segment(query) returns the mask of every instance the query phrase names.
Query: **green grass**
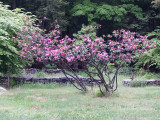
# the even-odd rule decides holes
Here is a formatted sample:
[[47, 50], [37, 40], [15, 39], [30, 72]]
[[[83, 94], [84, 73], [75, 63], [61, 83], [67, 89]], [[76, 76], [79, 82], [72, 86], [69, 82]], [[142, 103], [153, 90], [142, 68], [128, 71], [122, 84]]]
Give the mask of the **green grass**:
[[[106, 98], [102, 97], [103, 98], [95, 97], [91, 91], [85, 94], [83, 94], [70, 85], [64, 86], [57, 84], [50, 84], [42, 85], [40, 84], [19, 86], [1, 95], [0, 96], [0, 120], [160, 120], [160, 87], [153, 86], [133, 88], [131, 87], [124, 87], [121, 83], [122, 79], [127, 78], [124, 76], [120, 76], [119, 87], [117, 91], [111, 96]], [[140, 77], [135, 77], [140, 80]]]

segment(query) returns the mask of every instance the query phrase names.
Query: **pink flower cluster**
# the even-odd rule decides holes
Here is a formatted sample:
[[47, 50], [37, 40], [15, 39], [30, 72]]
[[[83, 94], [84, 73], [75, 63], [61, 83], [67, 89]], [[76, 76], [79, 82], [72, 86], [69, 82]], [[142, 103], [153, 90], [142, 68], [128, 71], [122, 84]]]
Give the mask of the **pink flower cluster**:
[[[152, 42], [147, 39], [147, 36], [144, 36], [138, 35], [134, 32], [130, 32], [128, 29], [127, 31], [123, 29], [119, 30], [117, 30], [113, 31], [113, 36], [110, 36], [111, 39], [113, 37], [117, 39], [113, 40], [109, 40], [108, 43], [109, 59], [112, 60], [120, 60], [124, 61], [129, 62], [132, 60], [133, 56], [142, 54], [145, 50], [149, 50], [150, 47], [151, 49], [151, 45], [152, 43], [156, 44], [156, 42], [154, 41]], [[153, 46], [156, 47], [156, 45]]]
[[44, 34], [44, 31], [43, 31], [37, 27], [35, 27], [31, 25], [27, 26], [29, 27], [22, 28], [21, 32], [18, 34], [18, 38], [16, 39], [20, 39], [19, 44], [20, 47], [22, 47], [21, 51], [19, 52], [21, 57], [27, 58], [31, 60], [36, 59], [34, 60], [41, 61], [49, 59], [46, 57], [51, 57], [49, 56], [54, 55], [57, 53], [54, 51], [55, 46], [53, 45], [59, 41], [60, 35], [59, 37], [60, 31], [58, 30], [53, 30], [49, 33], [48, 34]]
[[[109, 62], [120, 61], [129, 62], [131, 61], [133, 56], [138, 55], [142, 53], [150, 48], [152, 43], [154, 43], [154, 47], [156, 47], [156, 43], [157, 42], [153, 41], [152, 42], [147, 39], [147, 36], [141, 36], [136, 34], [136, 33], [124, 30], [117, 30], [113, 31], [113, 36], [109, 35], [110, 40], [106, 41], [105, 42], [103, 38], [99, 38], [95, 36], [95, 39], [93, 40], [87, 36], [83, 36], [83, 39], [77, 44], [78, 41], [74, 38], [75, 39], [72, 39], [67, 36], [66, 36], [62, 39], [60, 39], [60, 31], [55, 29], [50, 32], [51, 33], [45, 34], [41, 29], [31, 26], [30, 25], [31, 29], [23, 28], [21, 32], [17, 37], [21, 39], [18, 45], [22, 47], [22, 48], [20, 52], [21, 57], [27, 58], [32, 60], [35, 59], [38, 61], [48, 61], [48, 60], [53, 62], [56, 61], [56, 62], [61, 61], [70, 63], [71, 62], [80, 61], [89, 62], [89, 61], [94, 59], [98, 62], [105, 62], [111, 61]], [[104, 38], [107, 35], [103, 35]]]

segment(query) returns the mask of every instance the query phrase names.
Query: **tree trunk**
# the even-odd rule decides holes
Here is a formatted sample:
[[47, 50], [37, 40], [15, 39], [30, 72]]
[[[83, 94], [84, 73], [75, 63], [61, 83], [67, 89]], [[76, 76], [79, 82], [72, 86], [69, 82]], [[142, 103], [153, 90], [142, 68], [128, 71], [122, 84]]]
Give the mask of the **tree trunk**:
[[147, 72], [151, 71], [149, 69], [149, 67], [150, 65], [148, 61], [147, 66]]
[[12, 9], [16, 9], [16, 0], [12, 0]]
[[10, 81], [9, 72], [8, 75], [8, 89], [10, 89]]

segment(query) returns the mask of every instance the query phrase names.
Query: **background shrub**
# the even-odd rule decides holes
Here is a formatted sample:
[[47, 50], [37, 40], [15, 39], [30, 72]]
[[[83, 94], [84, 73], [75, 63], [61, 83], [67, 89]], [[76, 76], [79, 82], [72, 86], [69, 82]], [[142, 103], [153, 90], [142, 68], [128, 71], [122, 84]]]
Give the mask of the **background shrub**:
[[130, 87], [143, 87], [147, 86], [147, 83], [144, 81], [133, 81], [130, 83]]
[[26, 25], [34, 22], [35, 20], [36, 19], [32, 17], [34, 16], [27, 15], [29, 14], [24, 12], [20, 9], [10, 10], [7, 8], [10, 6], [6, 5], [3, 5], [0, 1], [0, 72], [7, 73], [7, 71], [14, 72], [15, 72], [19, 69], [17, 68], [21, 68], [22, 66], [23, 61], [19, 56], [18, 50], [20, 49], [18, 46], [18, 40], [15, 39], [15, 38], [17, 34], [23, 26], [27, 26]]

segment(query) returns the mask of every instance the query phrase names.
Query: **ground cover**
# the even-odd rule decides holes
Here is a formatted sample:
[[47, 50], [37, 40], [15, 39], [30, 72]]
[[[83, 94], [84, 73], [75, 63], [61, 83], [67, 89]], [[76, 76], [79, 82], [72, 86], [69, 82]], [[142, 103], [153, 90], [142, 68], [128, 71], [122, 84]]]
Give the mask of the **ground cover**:
[[[97, 97], [93, 94], [97, 90], [89, 91], [88, 93], [84, 94], [80, 92], [70, 85], [63, 86], [56, 84], [39, 85], [37, 84], [19, 86], [0, 95], [0, 119], [3, 120], [45, 120], [128, 120], [160, 120], [160, 100], [159, 102], [160, 97], [159, 90], [160, 92], [160, 87], [152, 86], [133, 88], [135, 87], [126, 87], [122, 86], [121, 81], [127, 76], [120, 76], [119, 87], [117, 91], [111, 96], [106, 98], [104, 97], [101, 98]], [[143, 79], [143, 77], [136, 77], [139, 78]]]

